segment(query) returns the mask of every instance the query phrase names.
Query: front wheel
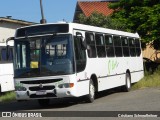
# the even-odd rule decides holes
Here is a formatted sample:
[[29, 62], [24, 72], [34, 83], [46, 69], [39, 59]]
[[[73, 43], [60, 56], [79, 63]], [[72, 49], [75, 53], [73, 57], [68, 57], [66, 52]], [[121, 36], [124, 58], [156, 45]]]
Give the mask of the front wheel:
[[93, 82], [91, 78], [89, 85], [89, 93], [86, 97], [87, 102], [92, 103], [94, 101], [95, 97], [95, 87]]

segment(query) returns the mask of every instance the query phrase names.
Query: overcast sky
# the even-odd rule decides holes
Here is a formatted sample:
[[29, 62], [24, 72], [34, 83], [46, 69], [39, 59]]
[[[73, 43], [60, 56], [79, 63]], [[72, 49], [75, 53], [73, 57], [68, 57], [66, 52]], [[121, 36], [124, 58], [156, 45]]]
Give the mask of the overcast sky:
[[[12, 16], [12, 18], [17, 19], [24, 20], [32, 22], [39, 22], [41, 18], [40, 7], [40, 0], [0, 0], [0, 17]], [[42, 0], [43, 4], [43, 6], [45, 17], [47, 20], [47, 22], [54, 22], [61, 21], [64, 19], [69, 22], [72, 22], [74, 14], [77, 1], [78, 0]]]

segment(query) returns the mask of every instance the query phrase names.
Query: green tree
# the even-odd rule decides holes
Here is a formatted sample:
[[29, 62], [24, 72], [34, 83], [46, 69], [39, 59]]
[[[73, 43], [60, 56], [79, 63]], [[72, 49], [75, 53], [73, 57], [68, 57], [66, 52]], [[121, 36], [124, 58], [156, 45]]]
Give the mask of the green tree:
[[152, 44], [155, 49], [160, 49], [160, 13], [160, 0], [120, 0], [120, 1], [115, 3], [111, 3], [109, 6], [110, 8], [115, 9], [115, 11], [112, 16], [112, 18], [116, 20], [125, 24], [126, 26], [126, 31], [133, 32], [139, 32], [137, 33], [141, 36], [143, 43], [148, 43], [153, 41], [153, 44]]
[[127, 29], [125, 27], [125, 24], [120, 23], [119, 20], [115, 19], [113, 19], [109, 16], [106, 16], [102, 14], [97, 12], [93, 12], [89, 17], [87, 17], [83, 14], [80, 14], [79, 17], [79, 21], [80, 23], [94, 26], [102, 27], [112, 29], [123, 30]]

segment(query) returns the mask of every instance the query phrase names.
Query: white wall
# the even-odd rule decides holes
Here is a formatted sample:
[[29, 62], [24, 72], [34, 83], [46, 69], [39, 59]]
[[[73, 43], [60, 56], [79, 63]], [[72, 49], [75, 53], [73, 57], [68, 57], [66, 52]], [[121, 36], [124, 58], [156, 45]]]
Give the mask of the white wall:
[[15, 32], [16, 28], [22, 27], [24, 25], [18, 24], [7, 22], [0, 22], [0, 43], [5, 42], [7, 38], [12, 37], [14, 37]]

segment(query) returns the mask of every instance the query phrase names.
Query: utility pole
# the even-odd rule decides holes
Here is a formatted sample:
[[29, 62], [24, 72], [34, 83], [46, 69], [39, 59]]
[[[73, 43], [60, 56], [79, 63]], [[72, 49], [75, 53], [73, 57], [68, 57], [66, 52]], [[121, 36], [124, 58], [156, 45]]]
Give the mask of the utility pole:
[[44, 19], [44, 14], [43, 9], [42, 0], [40, 0], [40, 4], [41, 12], [42, 19], [40, 21], [41, 24], [45, 24], [47, 22], [45, 18]]

